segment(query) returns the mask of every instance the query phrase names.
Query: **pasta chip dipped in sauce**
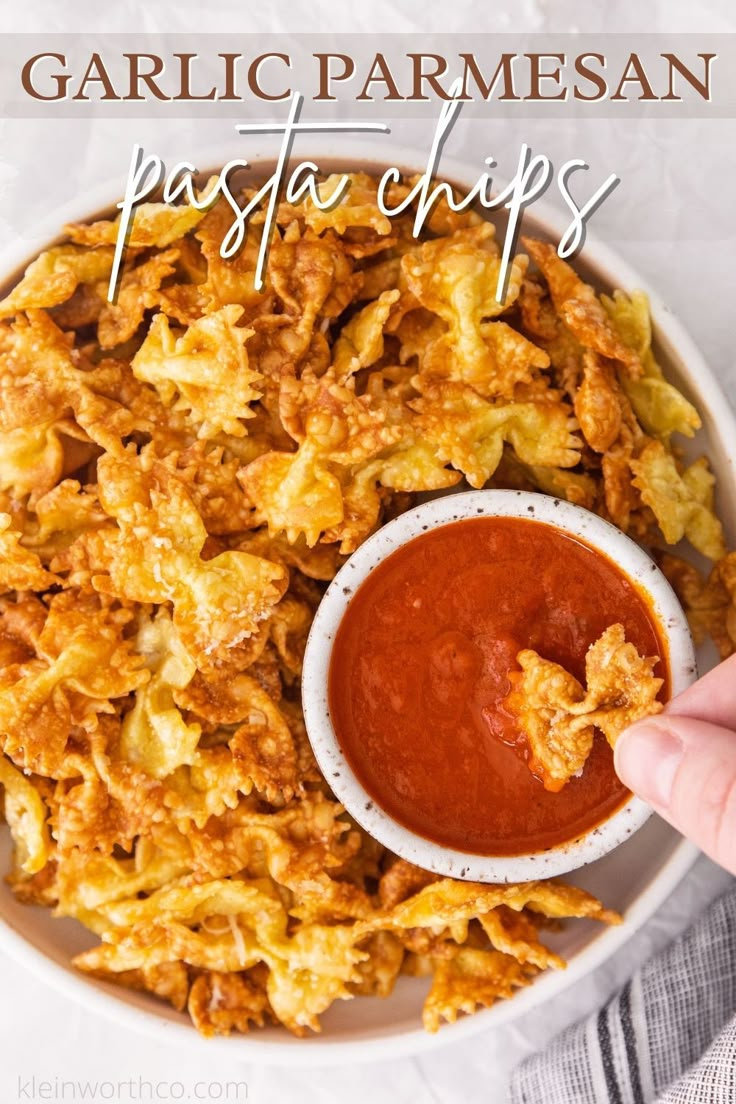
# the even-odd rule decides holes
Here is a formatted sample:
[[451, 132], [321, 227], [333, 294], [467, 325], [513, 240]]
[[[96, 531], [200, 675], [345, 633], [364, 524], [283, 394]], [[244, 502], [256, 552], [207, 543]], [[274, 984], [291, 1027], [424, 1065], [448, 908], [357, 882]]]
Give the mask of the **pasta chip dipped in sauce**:
[[[221, 198], [204, 210], [147, 202], [136, 211], [114, 305], [106, 297], [118, 227], [114, 216], [67, 227], [64, 239], [34, 259], [0, 305], [0, 793], [14, 849], [8, 880], [18, 898], [80, 921], [89, 931], [89, 948], [75, 959], [80, 970], [167, 999], [208, 1035], [278, 1023], [300, 1036], [319, 1029], [320, 1016], [334, 1001], [390, 992], [400, 974], [427, 977], [426, 1028], [510, 996], [561, 959], [543, 945], [545, 917], [583, 916], [614, 924], [619, 918], [582, 890], [546, 882], [500, 887], [442, 880], [397, 860], [346, 816], [314, 761], [301, 714], [300, 680], [306, 636], [324, 589], [349, 554], [377, 527], [424, 495], [463, 484], [531, 488], [584, 505], [654, 548], [683, 538], [716, 563], [707, 582], [672, 564], [699, 630], [714, 632], [723, 651], [734, 646], [732, 573], [713, 503], [713, 481], [705, 457], [684, 465], [676, 444], [697, 429], [699, 416], [655, 360], [645, 298], [620, 292], [602, 298], [544, 243], [529, 240], [512, 261], [505, 303], [495, 299], [500, 254], [493, 227], [471, 212], [456, 214], [440, 203], [420, 241], [412, 237], [413, 209], [388, 221], [376, 208], [376, 179], [356, 172], [345, 197], [327, 212], [302, 204], [280, 203], [262, 291], [254, 289], [260, 227], [256, 215], [240, 253], [226, 261], [219, 252], [231, 218]], [[606, 743], [597, 738], [580, 778], [551, 795], [532, 777], [518, 749], [510, 748], [520, 785], [536, 785], [544, 809], [586, 785], [588, 822], [620, 802]], [[619, 618], [613, 597], [569, 652], [531, 636], [502, 635], [503, 676], [494, 692], [504, 697], [518, 651], [531, 648], [583, 681], [585, 649]], [[642, 656], [657, 654], [657, 643], [640, 624], [620, 619]], [[435, 659], [452, 664], [452, 639]]]
[[533, 649], [524, 649], [516, 656], [523, 672], [510, 672], [512, 690], [505, 700], [506, 707], [517, 716], [529, 743], [531, 769], [541, 777], [546, 789], [556, 793], [571, 777], [580, 775], [593, 746], [596, 728], [600, 731], [612, 746], [626, 727], [645, 716], [659, 713], [663, 707], [657, 697], [665, 680], [652, 674], [659, 657], [641, 657], [632, 643], [626, 641], [624, 627], [618, 622], [608, 628], [588, 649], [585, 655], [586, 690], [563, 666], [543, 658]]

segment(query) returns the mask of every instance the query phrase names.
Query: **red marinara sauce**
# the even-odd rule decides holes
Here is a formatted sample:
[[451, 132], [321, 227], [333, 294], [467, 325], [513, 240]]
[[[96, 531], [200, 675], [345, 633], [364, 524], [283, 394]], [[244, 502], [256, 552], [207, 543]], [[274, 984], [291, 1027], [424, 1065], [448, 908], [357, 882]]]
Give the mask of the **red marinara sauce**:
[[607, 818], [629, 795], [614, 772], [612, 750], [599, 732], [582, 774], [554, 794], [547, 791], [526, 765], [526, 741], [513, 716], [502, 707], [519, 649], [529, 647], [564, 666], [584, 682], [585, 651], [611, 623], [620, 622], [641, 654], [661, 656], [655, 673], [666, 679], [662, 697], [667, 697], [666, 653], [646, 598], [608, 557], [549, 524], [517, 518], [479, 517], [437, 527], [402, 546], [374, 569], [352, 597], [335, 638], [329, 674], [329, 708], [338, 741], [352, 769], [378, 805], [406, 827], [439, 844], [478, 854], [512, 855], [549, 848], [573, 838]]

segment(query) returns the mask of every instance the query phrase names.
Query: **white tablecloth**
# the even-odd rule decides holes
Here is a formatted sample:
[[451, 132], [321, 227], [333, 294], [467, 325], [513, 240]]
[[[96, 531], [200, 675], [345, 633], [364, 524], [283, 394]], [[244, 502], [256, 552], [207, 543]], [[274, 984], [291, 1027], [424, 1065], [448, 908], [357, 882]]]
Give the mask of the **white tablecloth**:
[[[727, 884], [727, 876], [703, 858], [658, 914], [611, 961], [551, 1002], [509, 1025], [415, 1059], [341, 1069], [298, 1071], [222, 1062], [203, 1071], [202, 1052], [163, 1046], [98, 1018], [55, 993], [0, 953], [0, 1100], [44, 1099], [30, 1094], [28, 1078], [78, 1082], [76, 1100], [84, 1082], [136, 1079], [192, 1084], [205, 1073], [209, 1080], [248, 1082], [248, 1100], [258, 1104], [308, 1104], [347, 1099], [353, 1104], [447, 1101], [503, 1102], [510, 1068], [571, 1021], [600, 1004], [641, 961], [672, 938]], [[559, 161], [579, 156], [588, 160], [594, 180], [618, 171], [623, 183], [595, 217], [594, 228], [656, 287], [689, 329], [732, 396], [735, 390], [733, 299], [736, 228], [731, 199], [736, 169], [736, 129], [733, 120], [660, 122], [610, 119], [600, 122], [491, 121], [493, 153], [515, 157], [523, 139]], [[422, 0], [376, 0], [371, 4], [337, 6], [327, 0], [281, 0], [258, 6], [222, 2], [206, 5], [188, 0], [148, 6], [120, 3], [109, 7], [86, 0], [63, 6], [50, 0], [11, 7], [3, 3], [3, 29], [31, 31], [136, 30], [289, 31], [514, 31], [736, 31], [731, 0], [710, 0], [696, 5], [680, 0], [645, 0], [601, 7], [569, 0], [497, 0], [491, 7], [469, 0], [430, 5]], [[91, 184], [125, 172], [132, 141], [157, 144], [181, 157], [190, 155], [202, 132], [186, 121], [132, 120], [117, 123], [4, 119], [0, 127], [0, 231], [4, 241], [13, 241], [48, 211], [50, 194], [60, 204]], [[449, 153], [477, 157], [478, 123], [457, 127]], [[404, 128], [407, 142], [426, 146], [431, 132], [416, 134], [416, 126]], [[210, 124], [206, 142], [219, 141]]]

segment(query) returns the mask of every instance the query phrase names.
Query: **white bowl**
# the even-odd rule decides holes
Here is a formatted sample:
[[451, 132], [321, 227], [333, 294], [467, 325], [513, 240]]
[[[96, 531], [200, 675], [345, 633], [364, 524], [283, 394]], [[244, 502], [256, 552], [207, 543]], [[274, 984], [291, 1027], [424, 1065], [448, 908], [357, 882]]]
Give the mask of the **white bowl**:
[[[374, 1061], [414, 1054], [465, 1038], [514, 1019], [551, 998], [607, 960], [664, 903], [695, 860], [698, 850], [657, 817], [653, 815], [633, 840], [575, 874], [572, 880], [626, 915], [624, 925], [605, 928], [588, 921], [574, 922], [549, 940], [568, 963], [566, 971], [547, 971], [510, 1000], [463, 1018], [431, 1036], [421, 1028], [421, 1008], [427, 985], [422, 979], [401, 978], [389, 1000], [363, 997], [351, 1002], [337, 1002], [322, 1018], [323, 1034], [307, 1039], [295, 1039], [279, 1027], [265, 1028], [249, 1035], [203, 1040], [192, 1027], [189, 1017], [152, 997], [80, 974], [69, 964], [72, 957], [97, 941], [76, 921], [54, 919], [49, 910], [20, 904], [0, 880], [0, 947], [61, 993], [123, 1026], [164, 1042], [199, 1048], [203, 1059], [225, 1058], [300, 1067]], [[732, 544], [736, 541], [736, 477], [733, 470], [736, 421], [720, 386], [692, 339], [659, 297], [628, 264], [590, 233], [576, 269], [604, 288], [642, 289], [649, 295], [658, 354], [673, 381], [698, 405], [705, 428], [686, 448], [690, 456], [707, 449], [719, 481], [718, 504]], [[121, 175], [80, 195], [67, 206], [53, 209], [46, 222], [18, 228], [17, 241], [0, 252], [0, 274], [10, 279], [58, 236], [65, 222], [85, 220], [112, 207], [121, 196], [124, 183]], [[396, 148], [388, 138], [310, 137], [309, 156], [324, 168], [339, 164], [345, 169], [394, 164], [411, 173], [424, 169], [427, 149]], [[256, 146], [244, 144], [244, 139], [204, 151], [197, 164], [212, 167], [244, 155], [255, 165], [271, 166], [278, 152], [279, 140], [259, 135]], [[524, 232], [559, 239], [568, 224], [567, 213], [538, 201], [524, 213]], [[443, 156], [441, 170], [443, 177], [470, 188], [484, 166]], [[6, 828], [0, 828], [0, 872], [9, 868], [10, 841]], [[705, 650], [698, 655], [701, 672], [713, 665], [715, 652]]]
[[393, 818], [363, 786], [342, 750], [329, 710], [328, 679], [336, 633], [354, 597], [373, 569], [402, 546], [432, 529], [476, 517], [512, 517], [548, 524], [601, 552], [615, 562], [649, 604], [665, 647], [672, 697], [686, 689], [696, 678], [696, 662], [687, 619], [667, 579], [643, 549], [609, 522], [578, 506], [547, 495], [522, 491], [489, 489], [453, 494], [431, 500], [401, 515], [378, 530], [354, 552], [332, 581], [318, 608], [307, 642], [302, 677], [302, 697], [307, 731], [319, 766], [336, 795], [359, 824], [382, 844], [409, 861], [435, 873], [465, 880], [499, 883], [517, 882], [560, 875], [597, 860], [618, 846], [645, 823], [652, 809], [634, 794], [609, 817], [580, 836], [545, 850], [506, 856], [485, 855], [453, 849], [423, 837]]

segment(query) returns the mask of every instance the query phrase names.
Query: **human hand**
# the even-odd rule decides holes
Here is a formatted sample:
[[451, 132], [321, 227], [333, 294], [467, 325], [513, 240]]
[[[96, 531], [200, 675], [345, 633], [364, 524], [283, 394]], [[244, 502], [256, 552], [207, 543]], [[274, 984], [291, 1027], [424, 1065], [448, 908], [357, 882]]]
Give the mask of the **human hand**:
[[653, 806], [655, 810], [723, 867], [736, 874], [736, 658], [734, 654], [666, 705], [664, 712], [634, 724], [621, 735], [615, 748], [615, 767], [623, 783]]

